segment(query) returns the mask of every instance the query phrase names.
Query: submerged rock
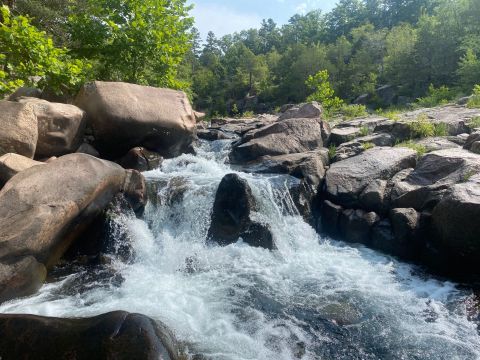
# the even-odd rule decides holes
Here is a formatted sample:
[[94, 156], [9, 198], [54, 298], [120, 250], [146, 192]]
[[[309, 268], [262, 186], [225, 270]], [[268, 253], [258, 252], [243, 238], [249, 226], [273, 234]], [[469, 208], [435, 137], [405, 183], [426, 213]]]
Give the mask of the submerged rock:
[[[1, 296], [0, 301], [4, 301], [16, 296], [27, 295], [15, 279], [26, 277], [25, 269], [16, 265], [28, 257], [32, 257], [48, 269], [54, 265], [70, 246], [89, 225], [93, 219], [103, 211], [117, 193], [122, 193], [137, 212], [144, 204], [145, 186], [143, 176], [137, 172], [123, 170], [119, 165], [83, 154], [70, 154], [44, 165], [31, 167], [18, 174], [7, 183], [0, 193], [0, 263], [12, 270], [7, 277], [0, 278], [0, 283], [9, 288], [8, 296]], [[36, 283], [30, 289], [41, 286]]]
[[252, 221], [250, 217], [252, 211], [256, 211], [256, 204], [249, 185], [247, 181], [234, 174], [228, 174], [222, 180], [217, 191], [213, 208], [211, 219], [211, 224], [208, 233], [208, 238], [213, 241], [225, 246], [235, 242], [240, 238], [250, 245], [257, 247], [263, 247], [269, 249], [274, 249], [275, 247], [272, 234], [268, 226]]
[[142, 147], [136, 147], [131, 149], [128, 153], [117, 161], [123, 168], [136, 170], [141, 172], [146, 171], [153, 170], [159, 167], [163, 161], [163, 157], [157, 153], [146, 149]]
[[174, 337], [165, 325], [143, 315], [129, 313], [122, 311], [117, 311], [89, 318], [78, 318], [66, 319], [28, 315], [22, 315], [0, 314], [0, 346], [2, 359], [7, 360], [35, 358], [39, 360], [62, 359], [151, 359], [173, 360], [186, 359], [180, 352], [178, 345]]
[[194, 133], [196, 129], [196, 122], [193, 110], [185, 93], [178, 91], [117, 82], [104, 82], [97, 81], [83, 86], [74, 103], [87, 112], [89, 125], [92, 127], [94, 136], [96, 141], [95, 146], [102, 154], [110, 158], [117, 158], [123, 155], [135, 146], [143, 146], [150, 150], [155, 151], [166, 157], [174, 157], [188, 151], [194, 139]]

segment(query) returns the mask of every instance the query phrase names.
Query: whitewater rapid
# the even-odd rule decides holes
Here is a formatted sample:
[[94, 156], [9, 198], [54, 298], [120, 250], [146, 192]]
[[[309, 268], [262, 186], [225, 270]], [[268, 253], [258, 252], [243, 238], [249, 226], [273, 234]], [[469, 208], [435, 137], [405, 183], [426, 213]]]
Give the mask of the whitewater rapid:
[[74, 273], [55, 277], [34, 296], [5, 303], [0, 306], [0, 313], [26, 313], [62, 317], [83, 317], [119, 310], [141, 313], [164, 322], [186, 346], [191, 354], [202, 354], [208, 359], [242, 360], [247, 359], [480, 359], [480, 338], [476, 323], [472, 321], [470, 307], [475, 300], [473, 294], [451, 282], [441, 281], [426, 275], [419, 269], [363, 247], [352, 246], [320, 237], [297, 213], [283, 183], [289, 180], [286, 176], [239, 174], [248, 181], [260, 208], [254, 218], [271, 226], [278, 250], [272, 251], [247, 246], [240, 242], [223, 248], [205, 243], [215, 192], [223, 176], [234, 171], [225, 162], [229, 141], [217, 141], [212, 143], [204, 142], [197, 150], [197, 155], [184, 155], [164, 162], [161, 168], [144, 174], [148, 181], [156, 184], [159, 205], [148, 204], [143, 220], [126, 213], [115, 220], [112, 236], [119, 242], [129, 242], [135, 253], [133, 260], [125, 261], [113, 250], [110, 256], [117, 275], [111, 277], [91, 276], [88, 269], [79, 268]]

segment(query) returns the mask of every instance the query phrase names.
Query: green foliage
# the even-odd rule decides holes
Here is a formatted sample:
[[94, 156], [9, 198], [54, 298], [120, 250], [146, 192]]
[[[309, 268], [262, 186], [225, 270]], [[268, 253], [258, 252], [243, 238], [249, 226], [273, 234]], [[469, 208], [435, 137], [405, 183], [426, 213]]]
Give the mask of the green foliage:
[[364, 105], [358, 105], [352, 104], [354, 105], [349, 105], [343, 104], [340, 110], [340, 111], [343, 116], [347, 119], [352, 119], [354, 118], [367, 116], [368, 114], [366, 110], [366, 106]]
[[8, 7], [4, 6], [1, 8], [0, 37], [0, 94], [10, 92], [23, 85], [34, 85], [51, 90], [57, 94], [69, 93], [75, 91], [84, 80], [90, 67], [88, 63], [71, 57], [66, 49], [55, 47], [51, 38], [30, 24], [30, 19], [24, 16], [12, 16]]
[[330, 145], [328, 149], [328, 155], [331, 162], [335, 157], [337, 152], [337, 147], [334, 145]]
[[313, 75], [309, 76], [305, 83], [313, 92], [309, 97], [308, 95], [307, 101], [316, 101], [322, 104], [323, 107], [328, 114], [331, 114], [340, 110], [344, 103], [341, 99], [335, 96], [335, 92], [332, 87], [329, 81], [329, 75], [327, 70], [322, 70]]
[[244, 111], [242, 115], [242, 117], [247, 118], [254, 118], [255, 116], [254, 112], [252, 111]]
[[365, 136], [369, 135], [370, 131], [368, 127], [366, 126], [362, 126], [360, 129], [360, 134], [361, 136]]
[[480, 108], [480, 85], [475, 85], [474, 88], [472, 96], [469, 100], [467, 104], [467, 107], [472, 108]]
[[438, 123], [434, 124], [434, 136], [440, 137], [443, 136], [447, 136], [448, 134], [448, 129], [447, 124], [443, 123]]
[[478, 116], [473, 118], [469, 121], [468, 125], [473, 128], [480, 128], [480, 116]]
[[446, 104], [454, 98], [456, 94], [452, 90], [445, 86], [440, 86], [439, 88], [435, 88], [433, 84], [430, 84], [426, 97], [418, 98], [417, 101], [417, 105], [420, 107], [433, 107]]
[[402, 112], [402, 111], [398, 109], [379, 109], [375, 111], [377, 115], [387, 118], [391, 120], [396, 121], [400, 120], [400, 116]]
[[423, 156], [427, 151], [426, 147], [424, 145], [416, 143], [411, 140], [405, 142], [403, 142], [396, 145], [398, 147], [402, 147], [409, 148], [416, 151], [419, 157]]
[[429, 121], [426, 115], [422, 114], [414, 121], [410, 123], [409, 124], [410, 129], [412, 138], [420, 138], [431, 137], [435, 135], [435, 125]]
[[192, 36], [190, 30], [193, 21], [188, 14], [190, 7], [185, 5], [186, 0], [87, 0], [72, 3], [72, 8], [68, 23], [71, 35], [73, 51], [80, 56], [92, 59], [96, 64], [97, 77], [103, 80], [123, 81], [156, 86], [166, 86], [174, 88], [183, 88], [188, 86], [187, 82], [179, 80], [177, 76], [178, 67], [189, 50]]
[[363, 143], [362, 146], [363, 150], [367, 151], [366, 150], [376, 147], [374, 146], [376, 145], [370, 142], [365, 142], [367, 143]]

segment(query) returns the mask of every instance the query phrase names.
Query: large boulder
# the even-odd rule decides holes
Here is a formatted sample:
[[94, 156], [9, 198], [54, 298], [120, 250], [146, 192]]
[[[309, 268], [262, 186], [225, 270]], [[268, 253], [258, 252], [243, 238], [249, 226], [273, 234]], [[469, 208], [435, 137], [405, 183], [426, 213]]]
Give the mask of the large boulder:
[[110, 158], [117, 158], [125, 154], [132, 148], [138, 146], [143, 146], [150, 150], [155, 151], [166, 157], [175, 157], [189, 150], [194, 137], [196, 126], [195, 116], [193, 110], [185, 93], [169, 89], [156, 88], [118, 82], [95, 82], [84, 85], [74, 103], [87, 112], [89, 125], [92, 127], [97, 149], [104, 155]]
[[[145, 186], [143, 177], [138, 172], [125, 170], [116, 164], [84, 154], [69, 154], [44, 165], [30, 167], [13, 177], [0, 192], [0, 262], [5, 270], [0, 273], [0, 302], [14, 297], [30, 294], [41, 285], [41, 280], [28, 286], [16, 279], [30, 276], [38, 281], [42, 276], [33, 276], [25, 272], [33, 266], [41, 270], [42, 266], [48, 269], [56, 263], [69, 247], [110, 202], [116, 194], [123, 193], [134, 209], [138, 210], [144, 203]], [[29, 266], [18, 266], [24, 259], [30, 257], [41, 265], [36, 265], [31, 261]]]
[[361, 208], [360, 194], [375, 180], [388, 180], [402, 170], [409, 168], [414, 167], [416, 163], [416, 152], [410, 149], [402, 148], [389, 148], [379, 147], [368, 150], [357, 156], [332, 164], [327, 172], [325, 179], [326, 183], [326, 195], [328, 199], [337, 204], [350, 208]]
[[431, 209], [441, 200], [449, 188], [454, 184], [468, 181], [470, 177], [480, 172], [480, 155], [458, 148], [452, 148], [429, 153], [422, 157], [414, 171], [409, 174], [404, 180], [396, 183], [392, 190], [391, 199], [395, 207], [409, 208], [410, 207], [418, 210]]
[[231, 162], [248, 162], [267, 155], [272, 156], [306, 152], [322, 148], [328, 139], [329, 129], [328, 124], [318, 119], [297, 119], [296, 118], [276, 122], [270, 125], [265, 126], [259, 129], [250, 131], [244, 135], [242, 139], [234, 145], [230, 156]]
[[323, 110], [322, 106], [316, 102], [312, 102], [296, 106], [294, 106], [288, 109], [280, 115], [279, 120], [283, 120], [295, 118], [319, 118], [322, 116]]
[[446, 195], [442, 199], [434, 209], [432, 215], [432, 223], [433, 229], [432, 240], [442, 256], [443, 262], [442, 266], [444, 271], [455, 272], [471, 275], [479, 275], [478, 262], [480, 254], [480, 177], [478, 175], [470, 181], [452, 186]]
[[53, 156], [61, 156], [66, 154], [75, 152], [82, 143], [84, 133], [86, 125], [86, 116], [84, 111], [74, 105], [58, 103], [52, 103], [45, 100], [34, 98], [23, 97], [16, 100], [21, 103], [31, 104], [37, 117], [38, 127], [38, 140], [35, 154], [36, 158], [47, 158]]
[[[360, 137], [348, 142], [343, 143], [337, 147], [335, 155], [333, 161], [339, 161], [344, 160], [350, 157], [356, 156], [366, 150], [367, 145], [381, 146], [386, 147], [394, 145], [394, 141], [393, 137], [389, 134], [385, 133], [379, 133]], [[330, 142], [335, 143], [335, 141], [333, 140]]]
[[228, 174], [222, 180], [218, 188], [216, 195], [211, 218], [211, 224], [208, 233], [208, 238], [212, 241], [224, 246], [235, 242], [240, 238], [251, 246], [260, 247], [271, 249], [275, 248], [271, 232], [267, 225], [261, 224], [251, 220], [251, 212], [256, 210], [257, 206], [250, 187], [247, 181], [234, 174]]
[[7, 101], [0, 101], [0, 122], [1, 126], [0, 137], [0, 156], [9, 153], [16, 153], [33, 159], [35, 153], [38, 137], [37, 119], [33, 107], [30, 105]]
[[305, 179], [307, 183], [317, 189], [324, 179], [326, 170], [325, 169], [329, 163], [328, 150], [324, 148], [317, 150], [308, 152], [273, 156], [264, 156], [249, 164], [242, 168], [246, 171], [255, 173], [274, 174], [288, 174], [301, 179]]
[[4, 155], [0, 157], [0, 188], [14, 176], [18, 173], [27, 169], [33, 166], [40, 165], [44, 164], [44, 163], [36, 161], [21, 155], [10, 153]]
[[78, 318], [66, 319], [28, 315], [20, 315], [4, 314], [0, 315], [0, 350], [2, 359], [7, 360], [35, 358], [39, 360], [62, 359], [149, 359], [175, 360], [182, 358], [175, 339], [164, 325], [151, 319], [144, 315], [128, 313], [123, 311], [117, 311], [89, 318]]

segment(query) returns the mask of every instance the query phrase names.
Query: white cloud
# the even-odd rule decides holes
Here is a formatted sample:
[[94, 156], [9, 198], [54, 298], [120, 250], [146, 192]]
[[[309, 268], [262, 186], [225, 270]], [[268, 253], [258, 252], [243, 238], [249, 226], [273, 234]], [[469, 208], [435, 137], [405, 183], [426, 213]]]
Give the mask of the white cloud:
[[195, 18], [195, 25], [199, 30], [204, 39], [209, 31], [213, 31], [217, 37], [250, 28], [257, 28], [261, 25], [262, 17], [255, 13], [241, 13], [222, 5], [204, 4], [199, 4], [197, 3], [191, 13]]

